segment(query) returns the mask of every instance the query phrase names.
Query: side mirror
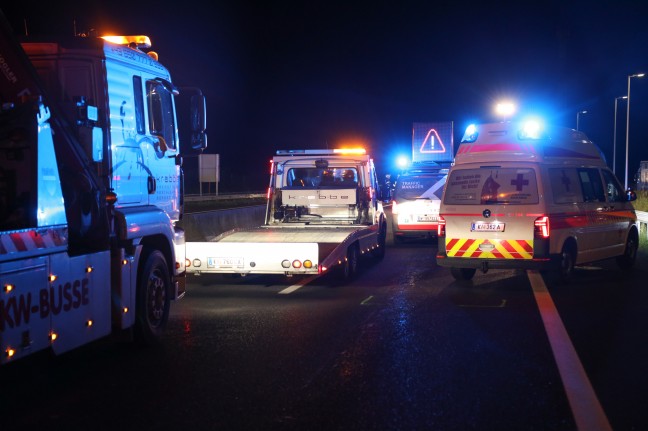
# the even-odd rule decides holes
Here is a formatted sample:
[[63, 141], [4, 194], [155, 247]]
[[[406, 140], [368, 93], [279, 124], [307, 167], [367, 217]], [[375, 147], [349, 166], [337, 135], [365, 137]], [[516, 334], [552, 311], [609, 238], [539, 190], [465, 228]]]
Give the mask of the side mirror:
[[190, 106], [191, 124], [191, 145], [194, 150], [203, 150], [207, 148], [207, 137], [205, 132], [206, 126], [206, 103], [204, 95], [200, 93], [191, 96]]
[[626, 200], [629, 201], [635, 201], [637, 198], [636, 192], [629, 188], [626, 191]]

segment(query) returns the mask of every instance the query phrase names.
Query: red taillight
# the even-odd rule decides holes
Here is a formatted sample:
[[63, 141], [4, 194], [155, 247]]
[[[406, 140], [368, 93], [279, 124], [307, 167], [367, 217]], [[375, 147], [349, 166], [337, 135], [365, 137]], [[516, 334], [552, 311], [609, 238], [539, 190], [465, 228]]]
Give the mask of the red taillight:
[[446, 233], [446, 223], [445, 219], [441, 216], [440, 215], [438, 219], [437, 230], [437, 236], [440, 237], [445, 237]]
[[392, 201], [392, 206], [391, 210], [392, 214], [398, 214], [398, 206], [396, 201]]
[[534, 237], [537, 238], [545, 238], [543, 239], [549, 238], [550, 234], [550, 227], [549, 218], [546, 216], [542, 216], [537, 218], [534, 222]]

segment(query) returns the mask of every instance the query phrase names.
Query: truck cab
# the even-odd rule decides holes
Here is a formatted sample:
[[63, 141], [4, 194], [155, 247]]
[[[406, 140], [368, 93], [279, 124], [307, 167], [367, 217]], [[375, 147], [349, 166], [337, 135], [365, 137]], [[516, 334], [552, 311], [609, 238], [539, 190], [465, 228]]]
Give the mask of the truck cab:
[[370, 225], [376, 223], [376, 217], [382, 212], [382, 204], [378, 198], [379, 189], [373, 161], [361, 150], [318, 150], [286, 151], [279, 150], [273, 160], [273, 171], [270, 188], [272, 196], [266, 222], [272, 225], [297, 223], [319, 225], [330, 224], [353, 225]]
[[[47, 348], [58, 355], [107, 335], [114, 330], [133, 330], [139, 340], [152, 343], [163, 331], [169, 316], [170, 302], [185, 295], [185, 233], [176, 223], [182, 215], [182, 159], [175, 89], [168, 71], [152, 52], [143, 52], [151, 43], [145, 36], [118, 38], [61, 37], [17, 39], [0, 12], [0, 50], [6, 78], [0, 86], [0, 285], [3, 289], [0, 306], [0, 365]], [[185, 116], [191, 120], [184, 142], [199, 150], [206, 146], [204, 99], [199, 91], [191, 90]]]

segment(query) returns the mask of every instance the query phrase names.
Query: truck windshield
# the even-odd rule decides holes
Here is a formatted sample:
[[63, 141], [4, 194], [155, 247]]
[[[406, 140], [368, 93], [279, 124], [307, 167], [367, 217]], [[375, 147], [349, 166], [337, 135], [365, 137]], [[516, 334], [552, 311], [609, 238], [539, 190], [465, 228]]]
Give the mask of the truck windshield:
[[533, 169], [527, 168], [512, 168], [484, 167], [475, 169], [460, 169], [454, 170], [449, 174], [444, 199], [444, 204], [533, 204], [538, 203], [538, 192], [535, 173]]
[[340, 188], [355, 188], [358, 184], [358, 176], [356, 167], [330, 167], [326, 169], [310, 168], [292, 168], [287, 171], [286, 176], [286, 187], [309, 188], [329, 187]]
[[399, 177], [396, 183], [393, 198], [395, 201], [400, 202], [406, 200], [426, 199], [437, 200], [441, 199], [442, 194], [447, 175], [442, 173], [437, 173], [433, 174], [407, 175]]

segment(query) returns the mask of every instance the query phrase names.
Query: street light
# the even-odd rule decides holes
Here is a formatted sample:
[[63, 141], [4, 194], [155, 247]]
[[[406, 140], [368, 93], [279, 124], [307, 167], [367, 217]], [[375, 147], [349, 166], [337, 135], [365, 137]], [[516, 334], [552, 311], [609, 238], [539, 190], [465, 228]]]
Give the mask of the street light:
[[625, 179], [624, 186], [627, 191], [628, 185], [628, 163], [629, 141], [629, 130], [630, 108], [630, 90], [631, 78], [640, 78], [644, 76], [644, 73], [637, 73], [639, 74], [628, 75], [627, 82], [627, 105], [626, 128], [626, 142], [625, 165]]
[[579, 120], [580, 114], [585, 114], [589, 111], [586, 110], [581, 111], [577, 112], [576, 121], [576, 129], [578, 132], [579, 128]]
[[617, 130], [616, 132], [617, 126], [617, 103], [619, 99], [626, 99], [628, 98], [627, 94], [626, 96], [620, 96], [615, 98], [615, 103], [614, 124], [614, 129], [613, 150], [613, 173], [617, 174], [616, 173], [616, 144]]

